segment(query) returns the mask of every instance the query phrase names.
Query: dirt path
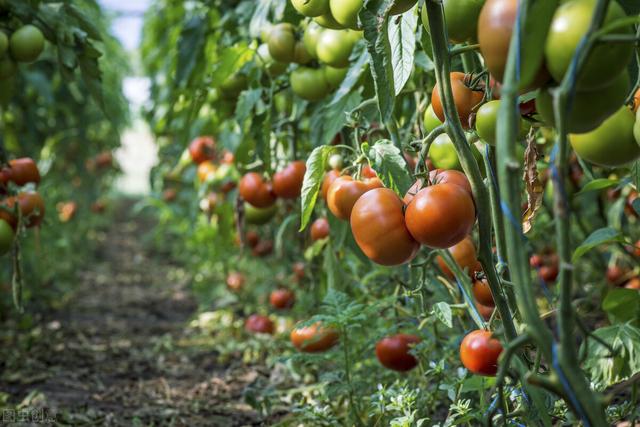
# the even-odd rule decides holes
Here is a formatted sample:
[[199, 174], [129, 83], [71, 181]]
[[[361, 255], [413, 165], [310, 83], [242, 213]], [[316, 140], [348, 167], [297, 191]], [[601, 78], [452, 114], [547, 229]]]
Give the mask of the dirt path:
[[55, 414], [56, 421], [76, 425], [123, 425], [232, 426], [263, 425], [257, 414], [242, 402], [242, 390], [260, 375], [257, 370], [239, 366], [217, 367], [214, 349], [184, 345], [185, 326], [197, 308], [188, 291], [187, 279], [175, 280], [175, 269], [158, 256], [146, 252], [139, 238], [150, 225], [139, 218], [131, 219], [123, 212], [107, 233], [95, 263], [79, 274], [79, 289], [60, 311], [47, 315], [42, 325], [28, 332], [12, 337], [12, 342], [0, 342], [0, 409], [3, 398], [30, 410], [45, 407]]

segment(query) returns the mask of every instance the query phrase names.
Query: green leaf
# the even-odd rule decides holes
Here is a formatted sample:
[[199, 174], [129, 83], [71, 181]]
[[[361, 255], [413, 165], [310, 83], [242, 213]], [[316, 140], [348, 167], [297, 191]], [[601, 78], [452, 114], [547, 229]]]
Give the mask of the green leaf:
[[[355, 54], [358, 58], [355, 62], [352, 62], [346, 75], [340, 86], [333, 96], [329, 104], [329, 106], [335, 105], [351, 93], [356, 84], [359, 80], [366, 67], [366, 64], [369, 59], [369, 54], [362, 49], [363, 44], [357, 44], [352, 54], [352, 58]], [[361, 53], [358, 55], [361, 50]]]
[[586, 354], [588, 355], [584, 365], [586, 370], [590, 373], [591, 380], [600, 390], [629, 379], [640, 371], [640, 329], [629, 324], [621, 324], [595, 330], [594, 334], [612, 348], [616, 354], [612, 357], [610, 349], [594, 339], [589, 339]]
[[329, 156], [332, 151], [332, 146], [321, 146], [314, 149], [307, 161], [306, 168], [301, 194], [301, 223], [299, 231], [303, 231], [308, 224], [311, 217], [324, 176]]
[[240, 94], [236, 108], [235, 114], [237, 122], [242, 125], [249, 116], [251, 112], [261, 98], [263, 90], [259, 88], [244, 91]]
[[186, 23], [182, 29], [178, 43], [178, 53], [176, 75], [174, 83], [178, 86], [182, 86], [187, 82], [197, 63], [198, 59], [204, 55], [204, 49], [208, 27], [208, 16], [205, 14], [193, 15]]
[[603, 310], [607, 313], [609, 320], [613, 323], [622, 323], [632, 321], [636, 321], [640, 319], [640, 294], [637, 290], [620, 288], [616, 288], [609, 291], [603, 301], [602, 306]]
[[391, 141], [385, 140], [380, 140], [371, 147], [368, 153], [369, 158], [373, 161], [373, 167], [376, 171], [386, 187], [391, 188], [402, 197], [412, 184], [412, 180], [407, 168], [406, 162], [400, 150]]
[[596, 179], [589, 182], [577, 193], [575, 195], [577, 196], [589, 192], [594, 191], [598, 191], [603, 189], [612, 187], [618, 185], [620, 181], [613, 179], [602, 178], [600, 179]]
[[608, 228], [602, 228], [595, 231], [574, 251], [572, 261], [575, 262], [582, 256], [589, 251], [600, 245], [607, 243], [620, 242], [624, 242], [623, 236], [615, 229], [607, 227]]
[[369, 0], [359, 12], [359, 17], [363, 25], [364, 35], [370, 56], [371, 73], [373, 78], [380, 113], [382, 122], [386, 122], [391, 119], [394, 108], [394, 96], [395, 90], [394, 86], [393, 71], [391, 65], [387, 31], [388, 11], [385, 17], [384, 12], [385, 8], [388, 8], [388, 3], [383, 0]]
[[434, 305], [433, 310], [433, 314], [445, 325], [449, 328], [453, 328], [452, 319], [452, 311], [450, 305], [445, 302], [439, 302]]
[[336, 134], [343, 128], [347, 121], [347, 112], [350, 112], [358, 106], [362, 100], [361, 93], [361, 87], [342, 98], [337, 103], [322, 104], [315, 110], [311, 118], [311, 139], [314, 146], [326, 144], [333, 139]]
[[416, 46], [416, 29], [418, 21], [417, 14], [412, 10], [389, 20], [388, 29], [388, 33], [394, 82], [395, 95], [397, 96], [402, 90], [409, 79], [413, 71]]

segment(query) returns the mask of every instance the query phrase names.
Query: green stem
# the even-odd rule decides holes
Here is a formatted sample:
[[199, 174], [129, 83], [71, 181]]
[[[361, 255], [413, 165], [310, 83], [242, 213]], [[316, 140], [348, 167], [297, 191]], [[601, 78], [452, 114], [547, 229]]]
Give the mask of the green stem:
[[473, 191], [478, 217], [479, 239], [479, 260], [485, 272], [498, 311], [503, 321], [507, 341], [513, 340], [517, 335], [510, 311], [502, 292], [492, 255], [491, 217], [490, 213], [491, 209], [489, 193], [483, 182], [482, 175], [468, 143], [458, 115], [453, 96], [450, 77], [451, 66], [444, 22], [444, 17], [441, 0], [426, 0], [425, 7], [427, 8], [437, 81], [439, 86], [440, 96], [443, 101], [444, 111], [447, 127], [447, 132], [454, 144], [462, 166], [470, 182]]

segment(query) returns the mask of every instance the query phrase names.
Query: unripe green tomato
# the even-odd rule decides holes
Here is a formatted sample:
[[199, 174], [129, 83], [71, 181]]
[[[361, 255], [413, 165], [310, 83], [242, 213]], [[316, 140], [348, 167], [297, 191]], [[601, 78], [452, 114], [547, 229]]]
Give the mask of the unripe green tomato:
[[15, 62], [8, 56], [0, 59], [0, 79], [7, 79], [11, 77], [16, 74], [17, 70], [17, 66]]
[[246, 223], [256, 225], [262, 225], [268, 223], [275, 215], [277, 211], [277, 204], [273, 204], [272, 206], [265, 208], [258, 208], [251, 205], [245, 202], [244, 205], [244, 209], [245, 219]]
[[269, 37], [270, 34], [273, 28], [273, 24], [267, 22], [262, 28], [260, 32], [260, 37], [263, 42], [264, 43], [268, 43]]
[[274, 26], [270, 32], [268, 41], [269, 51], [273, 59], [280, 62], [287, 63], [293, 62], [295, 58], [295, 54], [296, 40], [293, 25], [286, 23], [282, 23]]
[[307, 49], [303, 41], [297, 41], [295, 47], [294, 62], [301, 65], [305, 65], [312, 61], [313, 58]]
[[282, 74], [286, 69], [288, 65], [287, 64], [275, 61], [270, 55], [268, 45], [265, 43], [259, 46], [256, 53], [258, 58], [258, 62], [267, 72], [270, 76], [275, 77]]
[[332, 170], [339, 170], [343, 168], [344, 163], [343, 156], [339, 154], [335, 154], [331, 155], [328, 162]]
[[[443, 3], [445, 19], [449, 40], [453, 43], [475, 42], [477, 38], [478, 26], [478, 19], [483, 6], [486, 0], [444, 0]], [[427, 32], [430, 32], [426, 7], [422, 7], [422, 22]]]
[[330, 0], [330, 8], [331, 14], [338, 23], [345, 27], [357, 30], [358, 26], [357, 20], [359, 12], [363, 6], [364, 2], [363, 0]]
[[327, 29], [320, 35], [316, 49], [319, 60], [324, 63], [337, 68], [343, 68], [348, 66], [350, 56], [356, 41], [354, 35], [347, 30], [333, 30]]
[[428, 155], [432, 162], [434, 167], [440, 169], [452, 169], [461, 170], [461, 166], [453, 142], [447, 134], [444, 133], [436, 137], [429, 148]]
[[13, 59], [20, 62], [32, 62], [38, 59], [44, 48], [45, 39], [43, 34], [37, 27], [30, 25], [25, 25], [13, 33], [10, 38], [9, 47]]
[[569, 141], [574, 150], [581, 158], [597, 165], [608, 167], [618, 167], [629, 163], [640, 157], [640, 147], [634, 136], [635, 115], [627, 106], [623, 106], [617, 112], [607, 119], [596, 129], [587, 133], [569, 135]]
[[242, 74], [235, 73], [226, 80], [220, 87], [220, 92], [223, 99], [231, 100], [237, 98], [242, 91], [246, 89], [248, 84], [246, 76]]
[[318, 39], [323, 30], [321, 26], [314, 21], [311, 21], [308, 25], [304, 33], [303, 38], [303, 42], [308, 52], [313, 58], [317, 59], [317, 52], [316, 50]]
[[313, 18], [313, 21], [320, 25], [321, 27], [325, 28], [338, 30], [340, 29], [344, 29], [345, 27], [338, 23], [334, 18], [330, 12], [326, 14], [318, 17]]
[[348, 68], [337, 68], [329, 66], [325, 66], [324, 69], [325, 78], [331, 89], [336, 89], [340, 86], [346, 75], [348, 71]]
[[[500, 106], [500, 100], [493, 100], [482, 105], [478, 110], [476, 116], [476, 130], [479, 137], [485, 142], [491, 145], [495, 145], [497, 140], [496, 129], [497, 131], [497, 123]], [[530, 126], [528, 122], [519, 117], [518, 133], [519, 138], [525, 138], [530, 128]]]
[[434, 111], [432, 105], [429, 105], [425, 111], [424, 116], [424, 124], [425, 132], [427, 135], [433, 131], [434, 129], [443, 124], [437, 116]]
[[329, 10], [329, 0], [291, 0], [293, 7], [300, 13], [305, 16], [310, 17], [315, 17], [320, 16], [326, 14]]
[[[454, 143], [446, 133], [440, 135], [434, 140], [429, 149], [428, 155], [431, 160], [434, 167], [438, 169], [453, 169], [461, 171], [463, 170], [456, 151]], [[477, 162], [482, 162], [482, 155], [476, 145], [477, 144], [470, 144], [470, 149]]]
[[4, 56], [8, 50], [9, 46], [9, 40], [6, 34], [2, 31], [0, 31], [0, 58], [4, 57]]
[[15, 235], [13, 228], [4, 220], [0, 220], [0, 256], [7, 254], [11, 250], [13, 246]]
[[[575, 52], [583, 38], [589, 30], [598, 0], [570, 0], [559, 6], [555, 13], [546, 39], [545, 50], [546, 66], [556, 82], [562, 81], [573, 59]], [[620, 42], [616, 43], [597, 43], [591, 50], [587, 60], [582, 68], [578, 78], [577, 88], [581, 90], [591, 90], [607, 85], [627, 67], [633, 55], [634, 46], [633, 42]], [[608, 7], [602, 27], [606, 27], [616, 21], [627, 17], [626, 13], [616, 1], [610, 1]], [[631, 35], [635, 32], [630, 24], [629, 26], [615, 29], [615, 35]]]
[[[608, 85], [595, 90], [583, 91], [576, 91], [574, 96], [571, 110], [566, 124], [568, 133], [585, 133], [597, 128], [604, 120], [612, 115], [624, 104], [631, 85], [629, 75], [626, 71], [621, 73]], [[553, 108], [553, 99], [550, 87], [541, 88], [536, 99], [536, 105], [537, 111], [548, 125], [555, 126], [555, 120]]]
[[299, 67], [292, 72], [290, 76], [290, 82], [292, 90], [294, 93], [304, 99], [311, 101], [318, 101], [326, 97], [331, 90], [325, 76], [323, 69], [315, 69], [307, 67]]

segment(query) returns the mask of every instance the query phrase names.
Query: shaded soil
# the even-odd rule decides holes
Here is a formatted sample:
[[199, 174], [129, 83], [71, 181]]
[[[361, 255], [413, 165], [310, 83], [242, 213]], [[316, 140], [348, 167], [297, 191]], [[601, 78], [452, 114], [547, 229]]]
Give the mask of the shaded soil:
[[77, 425], [111, 425], [242, 426], [265, 425], [265, 421], [242, 400], [243, 389], [268, 375], [259, 368], [244, 366], [238, 362], [229, 366], [216, 366], [216, 352], [211, 348], [184, 344], [185, 327], [196, 310], [196, 304], [189, 292], [187, 275], [175, 275], [176, 268], [144, 248], [140, 238], [152, 225], [140, 218], [130, 218], [125, 210], [116, 217], [111, 229], [105, 233], [94, 264], [78, 274], [79, 286], [64, 307], [57, 312], [45, 314], [42, 323], [27, 332], [2, 336], [0, 340], [0, 397], [4, 396], [5, 407], [20, 404], [23, 409], [46, 408], [58, 423]]

